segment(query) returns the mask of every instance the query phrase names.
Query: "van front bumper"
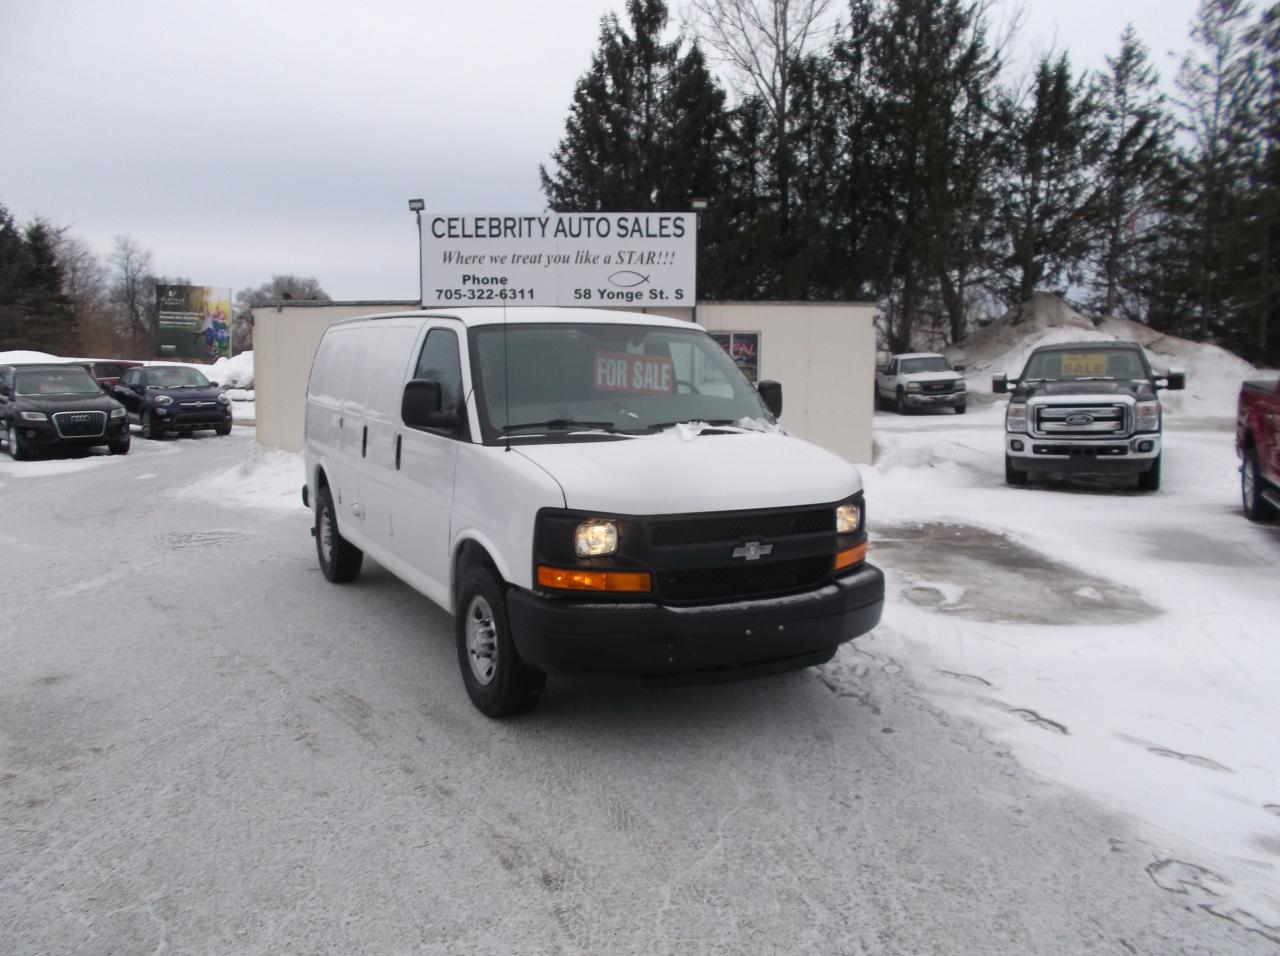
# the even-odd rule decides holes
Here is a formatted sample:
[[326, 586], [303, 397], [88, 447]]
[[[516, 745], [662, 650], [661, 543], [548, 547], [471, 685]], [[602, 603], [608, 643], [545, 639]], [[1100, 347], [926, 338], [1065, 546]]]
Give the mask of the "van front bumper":
[[884, 577], [879, 568], [866, 564], [814, 591], [779, 598], [677, 608], [651, 603], [603, 603], [569, 600], [514, 588], [507, 593], [507, 610], [513, 638], [520, 657], [537, 668], [553, 673], [610, 673], [709, 680], [734, 679], [802, 667], [830, 660], [838, 645], [870, 631], [880, 622], [884, 601]]

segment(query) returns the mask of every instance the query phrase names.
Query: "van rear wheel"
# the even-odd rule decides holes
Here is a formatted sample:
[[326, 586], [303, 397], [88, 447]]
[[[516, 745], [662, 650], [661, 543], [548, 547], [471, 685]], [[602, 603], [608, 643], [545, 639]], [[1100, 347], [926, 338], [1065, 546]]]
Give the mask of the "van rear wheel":
[[473, 565], [464, 572], [457, 594], [455, 621], [457, 653], [464, 684], [471, 701], [481, 712], [492, 718], [506, 717], [529, 711], [537, 705], [545, 688], [546, 674], [522, 661], [517, 653], [510, 632], [504, 589], [494, 573], [483, 565]]
[[363, 560], [363, 552], [342, 537], [338, 528], [335, 508], [330, 489], [325, 485], [318, 493], [314, 532], [319, 563], [324, 576], [332, 583], [344, 583], [354, 580], [360, 572]]

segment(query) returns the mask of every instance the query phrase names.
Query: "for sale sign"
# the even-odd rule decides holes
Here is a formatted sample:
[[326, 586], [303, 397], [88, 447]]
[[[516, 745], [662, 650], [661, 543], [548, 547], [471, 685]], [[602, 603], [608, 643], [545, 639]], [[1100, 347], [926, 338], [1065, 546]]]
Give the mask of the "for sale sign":
[[673, 359], [663, 356], [597, 351], [593, 358], [595, 390], [636, 394], [670, 394], [674, 389], [675, 380]]
[[538, 215], [424, 215], [420, 216], [423, 306], [465, 305], [566, 306], [693, 306], [695, 293], [697, 220], [695, 213], [546, 213]]

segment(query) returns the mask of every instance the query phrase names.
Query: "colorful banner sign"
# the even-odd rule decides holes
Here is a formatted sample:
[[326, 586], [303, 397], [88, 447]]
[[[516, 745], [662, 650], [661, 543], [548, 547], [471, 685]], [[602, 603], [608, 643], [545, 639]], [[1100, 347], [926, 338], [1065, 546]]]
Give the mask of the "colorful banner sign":
[[157, 302], [156, 353], [160, 358], [211, 363], [220, 357], [231, 357], [232, 296], [231, 289], [180, 285], [159, 285], [156, 289]]
[[693, 306], [695, 294], [697, 217], [691, 213], [545, 213], [537, 215], [451, 215], [422, 213], [420, 218], [422, 295], [423, 306], [589, 306], [594, 307]]

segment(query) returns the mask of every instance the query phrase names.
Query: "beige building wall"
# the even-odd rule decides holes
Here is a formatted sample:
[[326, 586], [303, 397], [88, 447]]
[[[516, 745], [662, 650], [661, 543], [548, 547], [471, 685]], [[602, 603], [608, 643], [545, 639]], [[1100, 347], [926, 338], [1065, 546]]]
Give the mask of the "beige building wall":
[[[710, 330], [760, 333], [759, 378], [781, 381], [785, 398], [782, 422], [794, 433], [858, 464], [871, 462], [872, 390], [875, 350], [872, 305], [817, 303], [703, 303], [698, 306], [697, 321]], [[303, 444], [306, 389], [312, 360], [325, 330], [335, 322], [356, 316], [414, 309], [416, 302], [356, 302], [285, 305], [254, 309], [255, 378], [257, 441], [264, 445], [298, 452]], [[692, 317], [690, 309], [650, 310], [684, 320]]]
[[780, 421], [795, 434], [858, 464], [872, 462], [872, 396], [875, 356], [874, 306], [868, 304], [763, 302], [759, 303], [702, 303], [697, 310], [697, 322], [712, 331], [756, 332], [760, 333], [758, 378], [778, 380], [783, 386], [783, 412]]

